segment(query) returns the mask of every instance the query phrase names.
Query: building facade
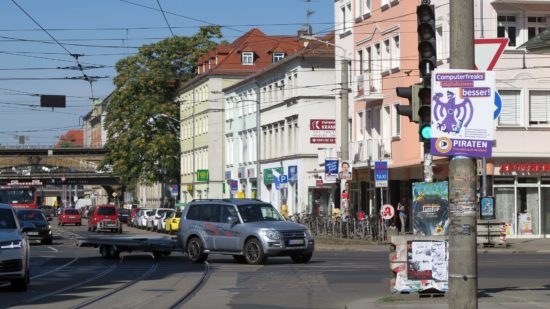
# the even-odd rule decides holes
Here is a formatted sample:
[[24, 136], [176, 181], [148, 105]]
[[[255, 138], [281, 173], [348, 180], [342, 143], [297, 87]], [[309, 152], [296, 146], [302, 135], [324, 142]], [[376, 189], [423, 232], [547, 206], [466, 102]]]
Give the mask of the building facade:
[[182, 154], [181, 159], [181, 198], [184, 203], [196, 198], [222, 198], [226, 191], [224, 159], [224, 112], [222, 90], [259, 71], [272, 63], [296, 52], [300, 49], [300, 44], [296, 37], [286, 36], [267, 36], [258, 29], [252, 29], [229, 45], [220, 45], [198, 60], [196, 77], [180, 86], [176, 100], [180, 106], [180, 134]]

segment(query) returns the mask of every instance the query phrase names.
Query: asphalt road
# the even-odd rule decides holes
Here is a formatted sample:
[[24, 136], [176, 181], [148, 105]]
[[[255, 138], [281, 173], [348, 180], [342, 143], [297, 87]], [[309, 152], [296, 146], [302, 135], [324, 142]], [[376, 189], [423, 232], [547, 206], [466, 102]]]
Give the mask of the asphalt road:
[[[235, 263], [231, 256], [211, 255], [207, 264], [191, 264], [181, 252], [174, 252], [171, 256], [155, 261], [148, 253], [123, 254], [120, 260], [102, 259], [95, 248], [76, 248], [75, 237], [89, 235], [85, 227], [58, 227], [53, 220], [55, 240], [53, 245], [33, 245], [31, 249], [31, 283], [27, 292], [13, 292], [5, 285], [0, 285], [0, 308], [217, 308], [343, 308], [348, 304], [367, 299], [379, 299], [389, 294], [389, 283], [390, 273], [387, 252], [381, 251], [317, 251], [309, 264], [293, 264], [289, 258], [269, 258], [267, 265], [257, 266]], [[480, 303], [504, 298], [511, 304], [533, 305], [537, 307], [549, 301], [550, 277], [550, 254], [480, 254], [479, 259], [479, 278]], [[125, 227], [124, 234], [161, 235]]]

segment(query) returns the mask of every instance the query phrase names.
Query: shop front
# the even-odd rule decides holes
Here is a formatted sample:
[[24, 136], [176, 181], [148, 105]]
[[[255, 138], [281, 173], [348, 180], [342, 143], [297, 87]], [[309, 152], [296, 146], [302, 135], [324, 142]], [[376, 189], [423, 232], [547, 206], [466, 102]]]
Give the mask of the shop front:
[[550, 159], [528, 159], [524, 160], [516, 159], [503, 159], [495, 161], [494, 166], [493, 186], [492, 191], [495, 198], [495, 207], [496, 219], [506, 223], [506, 232], [508, 236], [521, 238], [524, 237], [542, 237], [550, 235]]

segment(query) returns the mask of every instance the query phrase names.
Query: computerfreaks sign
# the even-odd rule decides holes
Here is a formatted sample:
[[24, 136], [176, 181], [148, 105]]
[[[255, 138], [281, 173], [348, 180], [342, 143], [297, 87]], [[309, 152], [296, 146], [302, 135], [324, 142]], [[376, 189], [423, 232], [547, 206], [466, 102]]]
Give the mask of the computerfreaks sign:
[[336, 141], [336, 121], [333, 119], [310, 119], [310, 143], [315, 144], [334, 144]]
[[443, 69], [435, 70], [432, 79], [431, 128], [431, 154], [446, 156], [491, 157], [494, 122], [493, 118], [495, 106], [495, 73], [486, 71], [456, 70]]

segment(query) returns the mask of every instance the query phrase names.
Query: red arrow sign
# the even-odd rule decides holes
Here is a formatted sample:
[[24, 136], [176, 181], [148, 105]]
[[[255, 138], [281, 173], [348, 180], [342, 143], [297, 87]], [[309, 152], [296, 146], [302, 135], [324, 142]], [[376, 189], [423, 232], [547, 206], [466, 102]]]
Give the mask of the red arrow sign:
[[490, 71], [493, 69], [508, 43], [508, 38], [494, 38], [490, 39], [475, 39], [475, 69], [483, 71]]

